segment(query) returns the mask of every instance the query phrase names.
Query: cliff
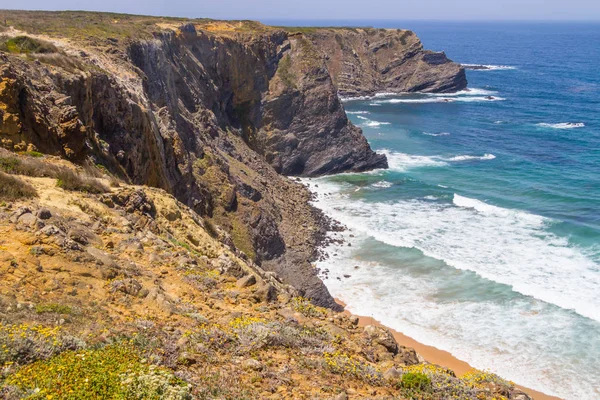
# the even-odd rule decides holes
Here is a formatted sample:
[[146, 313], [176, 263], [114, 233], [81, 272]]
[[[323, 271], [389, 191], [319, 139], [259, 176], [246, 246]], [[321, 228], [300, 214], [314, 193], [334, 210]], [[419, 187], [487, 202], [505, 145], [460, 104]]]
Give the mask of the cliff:
[[328, 69], [341, 95], [346, 96], [357, 96], [372, 95], [379, 92], [395, 93], [412, 92], [454, 92], [467, 88], [467, 82], [464, 67], [449, 60], [444, 53], [425, 50], [420, 40], [412, 31], [391, 29], [322, 29], [308, 30], [307, 34], [324, 53]]
[[444, 91], [464, 88], [464, 70], [441, 55], [425, 51], [416, 37], [404, 31], [349, 29], [282, 29], [245, 21], [231, 22], [75, 12], [1, 12], [7, 25], [0, 34], [0, 144], [13, 152], [33, 151], [59, 156], [80, 164], [98, 165], [127, 182], [162, 188], [227, 232], [229, 243], [239, 254], [278, 274], [319, 305], [339, 309], [309, 263], [317, 257], [316, 246], [323, 239], [328, 222], [308, 204], [310, 193], [283, 175], [308, 176], [388, 167], [385, 157], [372, 151], [361, 132], [347, 118], [338, 95], [364, 94], [384, 90], [413, 90]]

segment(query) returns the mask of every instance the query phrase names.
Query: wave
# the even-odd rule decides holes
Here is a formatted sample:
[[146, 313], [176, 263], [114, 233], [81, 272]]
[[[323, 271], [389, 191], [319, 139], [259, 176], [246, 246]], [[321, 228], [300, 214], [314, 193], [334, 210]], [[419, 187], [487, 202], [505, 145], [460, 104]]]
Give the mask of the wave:
[[431, 136], [435, 137], [444, 136], [448, 136], [451, 134], [447, 132], [433, 133], [423, 132], [423, 135]]
[[360, 125], [364, 127], [378, 127], [384, 125], [391, 125], [391, 123], [387, 122], [385, 122], [373, 121], [363, 117], [358, 117], [366, 121], [361, 124]]
[[466, 89], [452, 93], [427, 93], [428, 96], [444, 97], [465, 96], [488, 96], [498, 94], [498, 92], [491, 90], [479, 88], [468, 88]]
[[346, 111], [346, 114], [351, 115], [359, 115], [370, 114], [370, 112], [366, 111]]
[[383, 100], [377, 100], [372, 102], [371, 105], [392, 104], [416, 104], [439, 103], [466, 102], [482, 102], [505, 101], [505, 98], [492, 96], [467, 96], [463, 97], [448, 95], [440, 96], [436, 95], [424, 98], [413, 98], [409, 99], [405, 98], [395, 98]]
[[449, 161], [461, 161], [480, 160], [492, 160], [496, 158], [496, 155], [487, 153], [482, 156], [461, 155], [456, 156], [446, 159]]
[[390, 169], [400, 172], [404, 172], [414, 168], [425, 167], [433, 167], [446, 166], [447, 163], [434, 156], [426, 156], [414, 155], [386, 150], [380, 150], [379, 153], [386, 155]]
[[492, 65], [472, 64], [463, 64], [461, 65], [467, 69], [488, 71], [503, 70], [516, 70], [517, 68], [513, 66], [499, 65]]
[[389, 188], [394, 185], [390, 182], [386, 181], [381, 181], [374, 183], [370, 186], [377, 188]]
[[487, 153], [482, 156], [464, 155], [459, 155], [451, 157], [414, 155], [391, 151], [384, 149], [377, 151], [381, 154], [383, 154], [387, 157], [390, 169], [399, 172], [405, 172], [411, 169], [423, 167], [440, 167], [447, 166], [451, 163], [455, 162], [472, 161], [483, 161], [492, 160], [497, 157], [493, 154]]
[[581, 128], [585, 127], [585, 123], [578, 123], [567, 122], [563, 123], [557, 123], [553, 124], [549, 123], [540, 123], [536, 124], [537, 126], [546, 128], [561, 129], [570, 129]]

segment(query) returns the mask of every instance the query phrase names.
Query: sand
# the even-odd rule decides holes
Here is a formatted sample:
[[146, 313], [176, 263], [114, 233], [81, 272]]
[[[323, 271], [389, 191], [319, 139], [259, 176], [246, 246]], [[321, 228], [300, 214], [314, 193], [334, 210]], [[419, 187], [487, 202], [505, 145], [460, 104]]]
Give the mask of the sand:
[[[399, 344], [408, 347], [414, 348], [416, 352], [429, 362], [451, 369], [459, 376], [464, 374], [474, 368], [467, 363], [458, 359], [448, 352], [439, 349], [435, 347], [422, 344], [414, 339], [392, 329], [382, 324], [378, 321], [370, 317], [359, 316], [359, 326], [373, 325], [383, 327], [389, 330], [393, 335]], [[561, 400], [559, 397], [551, 396], [517, 384], [516, 386], [534, 398], [534, 400]], [[344, 306], [346, 305], [338, 299], [335, 300], [340, 304]], [[351, 314], [346, 311], [349, 316]]]

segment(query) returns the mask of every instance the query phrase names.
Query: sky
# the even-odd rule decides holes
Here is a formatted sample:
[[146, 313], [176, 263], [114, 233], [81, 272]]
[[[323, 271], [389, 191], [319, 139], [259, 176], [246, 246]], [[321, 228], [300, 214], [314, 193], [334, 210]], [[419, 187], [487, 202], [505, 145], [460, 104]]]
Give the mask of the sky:
[[203, 17], [221, 19], [288, 20], [479, 20], [600, 20], [600, 0], [359, 0], [188, 0], [20, 0], [0, 0], [0, 9], [61, 10], [80, 10], [105, 11], [152, 15], [191, 17]]

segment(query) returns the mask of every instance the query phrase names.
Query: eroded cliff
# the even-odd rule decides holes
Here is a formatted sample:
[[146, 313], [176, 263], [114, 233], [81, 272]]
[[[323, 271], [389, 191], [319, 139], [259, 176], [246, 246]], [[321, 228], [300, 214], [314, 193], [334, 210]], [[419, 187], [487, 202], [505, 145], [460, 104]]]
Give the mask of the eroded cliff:
[[424, 51], [415, 35], [402, 31], [330, 29], [301, 31], [268, 27], [253, 22], [226, 22], [86, 13], [48, 13], [4, 12], [8, 27], [4, 28], [0, 61], [0, 140], [3, 147], [15, 151], [36, 151], [61, 156], [76, 162], [98, 164], [129, 182], [162, 188], [230, 234], [225, 240], [242, 255], [277, 273], [319, 305], [338, 308], [310, 264], [326, 229], [327, 221], [308, 204], [310, 195], [305, 188], [282, 175], [310, 176], [387, 167], [385, 156], [373, 153], [361, 131], [348, 120], [338, 95], [369, 94], [379, 91], [446, 91], [464, 88], [464, 70], [441, 55]]

